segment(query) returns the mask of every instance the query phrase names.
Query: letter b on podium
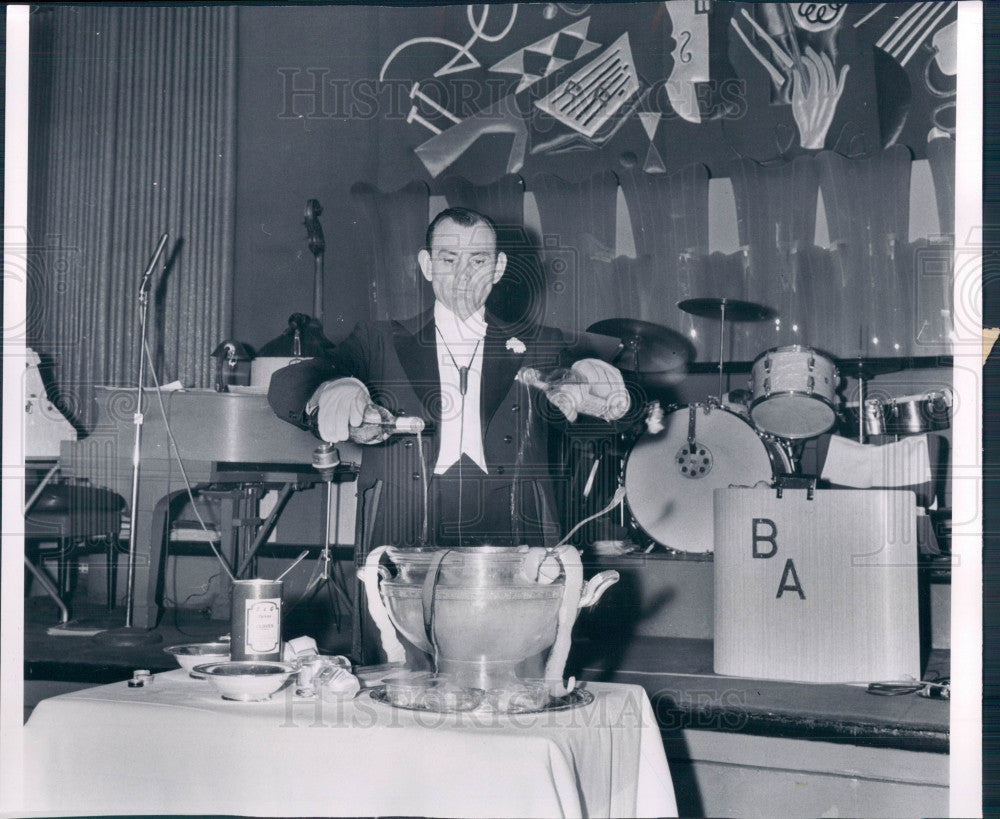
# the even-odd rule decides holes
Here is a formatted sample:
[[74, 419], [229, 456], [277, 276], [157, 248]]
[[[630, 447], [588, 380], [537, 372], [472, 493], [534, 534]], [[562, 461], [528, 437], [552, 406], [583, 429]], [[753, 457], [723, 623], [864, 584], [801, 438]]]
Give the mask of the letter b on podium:
[[[752, 522], [752, 553], [754, 558], [771, 558], [778, 552], [777, 539], [777, 527], [772, 519], [764, 518], [754, 518]], [[770, 545], [770, 549], [764, 553], [761, 548], [762, 543]]]

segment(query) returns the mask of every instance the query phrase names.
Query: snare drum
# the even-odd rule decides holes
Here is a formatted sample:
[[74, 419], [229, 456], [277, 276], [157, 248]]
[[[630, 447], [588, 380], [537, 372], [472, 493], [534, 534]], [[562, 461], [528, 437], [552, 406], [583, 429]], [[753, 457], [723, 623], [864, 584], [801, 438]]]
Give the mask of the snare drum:
[[759, 356], [753, 364], [750, 382], [752, 401], [750, 412], [752, 421], [758, 429], [782, 438], [794, 440], [815, 437], [829, 430], [836, 423], [835, 395], [839, 377], [834, 361], [810, 348], [794, 345], [769, 350]]
[[950, 425], [952, 398], [950, 391], [946, 390], [889, 399], [886, 413], [886, 430], [888, 434], [897, 435], [917, 434], [947, 429]]
[[[762, 481], [771, 482], [777, 472], [791, 472], [791, 463], [779, 443], [760, 434], [740, 416], [720, 407], [706, 404], [692, 404], [672, 411], [664, 417], [664, 430], [657, 434], [647, 433], [640, 437], [628, 454], [625, 465], [626, 499], [634, 521], [650, 537], [664, 546], [684, 552], [710, 552], [714, 550], [714, 526], [713, 495], [715, 489], [733, 485], [752, 486]], [[693, 437], [696, 444], [692, 447], [688, 440]]]

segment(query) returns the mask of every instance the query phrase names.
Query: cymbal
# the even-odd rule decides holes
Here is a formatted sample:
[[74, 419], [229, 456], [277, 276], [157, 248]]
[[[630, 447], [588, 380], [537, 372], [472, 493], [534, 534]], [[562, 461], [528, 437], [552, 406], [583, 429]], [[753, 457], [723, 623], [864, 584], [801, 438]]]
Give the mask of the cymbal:
[[690, 314], [706, 318], [721, 319], [723, 314], [723, 306], [726, 321], [744, 322], [765, 320], [773, 317], [777, 314], [773, 309], [756, 303], [726, 298], [695, 298], [682, 301], [677, 304], [680, 309]]
[[621, 339], [623, 347], [611, 363], [621, 370], [630, 371], [641, 375], [674, 373], [683, 368], [694, 356], [693, 344], [679, 332], [656, 324], [635, 319], [616, 318], [599, 321], [587, 328], [587, 332]]
[[686, 369], [681, 369], [666, 371], [655, 371], [651, 372], [647, 371], [637, 372], [626, 369], [622, 369], [623, 376], [631, 377], [642, 384], [646, 389], [659, 388], [667, 388], [672, 387], [680, 383], [686, 378], [687, 374]]
[[620, 339], [606, 335], [587, 332], [578, 332], [573, 344], [569, 348], [569, 354], [573, 360], [588, 357], [600, 359], [608, 363], [613, 362], [622, 351], [624, 346]]

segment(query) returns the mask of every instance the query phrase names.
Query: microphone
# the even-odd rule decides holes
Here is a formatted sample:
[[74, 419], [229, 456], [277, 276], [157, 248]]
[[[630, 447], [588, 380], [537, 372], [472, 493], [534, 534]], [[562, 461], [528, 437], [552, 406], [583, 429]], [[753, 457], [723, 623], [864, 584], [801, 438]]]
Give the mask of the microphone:
[[163, 233], [160, 238], [159, 242], [149, 263], [143, 275], [140, 287], [140, 292], [145, 292], [149, 285], [153, 273], [163, 252], [168, 239], [168, 233]]

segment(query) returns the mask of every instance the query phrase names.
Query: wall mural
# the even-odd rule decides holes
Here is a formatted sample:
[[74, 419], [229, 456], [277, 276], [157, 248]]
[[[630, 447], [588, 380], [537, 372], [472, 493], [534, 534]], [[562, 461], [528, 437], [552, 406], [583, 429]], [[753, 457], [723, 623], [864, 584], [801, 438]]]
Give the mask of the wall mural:
[[[535, 262], [524, 262], [524, 279], [533, 283], [546, 322], [581, 330], [619, 301], [622, 286], [641, 286], [637, 304], [644, 319], [681, 329], [693, 339], [700, 361], [718, 356], [718, 324], [679, 313], [677, 299], [707, 296], [764, 300], [780, 314], [773, 327], [731, 330], [731, 348], [737, 360], [751, 360], [763, 349], [792, 342], [816, 346], [840, 356], [930, 356], [950, 353], [950, 256], [956, 93], [956, 2], [894, 3], [748, 3], [711, 0], [669, 0], [660, 3], [477, 5], [379, 11], [379, 41], [389, 44], [378, 71], [383, 92], [398, 100], [380, 129], [379, 177], [365, 196], [377, 198], [415, 180], [452, 202], [457, 177], [471, 198], [490, 202], [492, 185], [533, 193], [542, 229]], [[710, 247], [709, 182], [730, 178], [739, 249]], [[927, 159], [936, 192], [928, 195], [941, 235], [911, 234], [911, 162]], [[619, 192], [625, 196], [635, 249], [630, 261], [615, 257], [614, 213]], [[817, 247], [818, 202], [825, 204], [826, 237]], [[397, 284], [406, 259], [375, 276]], [[846, 318], [824, 314], [828, 304], [842, 304]], [[411, 303], [411, 294], [397, 293], [396, 304]], [[394, 313], [384, 301], [375, 312]]]
[[[545, 160], [555, 154], [603, 151], [609, 167], [634, 154], [648, 173], [665, 173], [693, 159], [689, 151], [670, 151], [677, 139], [703, 139], [701, 160], [718, 176], [719, 164], [739, 156], [767, 162], [825, 148], [855, 158], [895, 144], [910, 124], [907, 143], [920, 158], [919, 130], [953, 133], [954, 108], [939, 95], [953, 91], [955, 2], [899, 3], [733, 3], [714, 0], [668, 0], [664, 3], [495, 5], [440, 8], [407, 22], [407, 34], [422, 23], [427, 30], [462, 32], [462, 36], [417, 35], [403, 38], [384, 57], [379, 73], [380, 83], [406, 83], [410, 106], [401, 120], [408, 144], [431, 180], [450, 170], [464, 157], [484, 175], [550, 169]], [[505, 162], [499, 169], [494, 157], [484, 157], [498, 142], [483, 137], [504, 134]], [[696, 127], [722, 121], [722, 139], [713, 127], [700, 137]], [[399, 28], [398, 14], [382, 18], [388, 33]], [[581, 161], [592, 168], [593, 156]]]

